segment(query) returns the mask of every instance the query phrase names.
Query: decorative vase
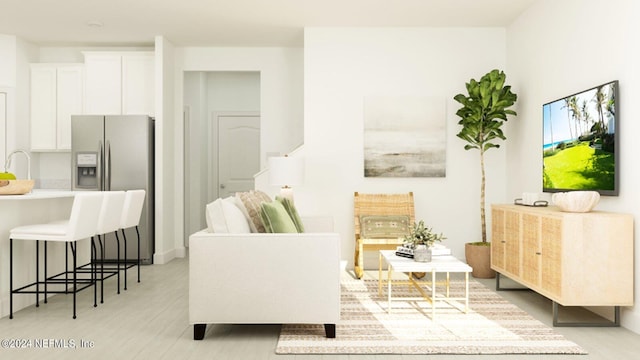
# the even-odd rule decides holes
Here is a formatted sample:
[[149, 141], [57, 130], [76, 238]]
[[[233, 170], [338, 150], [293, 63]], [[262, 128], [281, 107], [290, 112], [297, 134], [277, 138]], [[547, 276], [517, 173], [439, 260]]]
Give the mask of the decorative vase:
[[421, 262], [430, 262], [432, 257], [432, 253], [430, 248], [425, 245], [417, 245], [414, 250], [414, 261]]
[[600, 193], [593, 191], [574, 191], [570, 192], [564, 192], [554, 193], [552, 196], [552, 202], [559, 207], [561, 211], [568, 212], [577, 212], [581, 213], [585, 212], [589, 212], [598, 204], [600, 197]]
[[491, 267], [490, 261], [491, 257], [491, 247], [489, 244], [483, 245], [474, 245], [468, 242], [465, 246], [465, 257], [468, 264], [473, 268], [472, 276], [476, 278], [493, 278], [496, 276], [496, 272]]

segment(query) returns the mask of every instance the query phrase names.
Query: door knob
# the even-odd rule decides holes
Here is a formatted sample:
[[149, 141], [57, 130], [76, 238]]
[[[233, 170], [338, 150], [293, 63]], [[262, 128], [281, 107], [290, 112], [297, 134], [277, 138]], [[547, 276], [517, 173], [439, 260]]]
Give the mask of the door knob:
[[223, 189], [227, 188], [226, 187], [226, 185], [224, 184], [220, 184], [220, 188]]

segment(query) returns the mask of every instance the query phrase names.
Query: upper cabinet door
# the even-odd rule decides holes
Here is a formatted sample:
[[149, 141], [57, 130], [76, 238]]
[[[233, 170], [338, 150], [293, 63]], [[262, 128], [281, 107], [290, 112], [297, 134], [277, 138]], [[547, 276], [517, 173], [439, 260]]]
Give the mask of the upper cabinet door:
[[31, 96], [30, 100], [31, 118], [31, 149], [35, 151], [52, 150], [56, 150], [57, 102], [57, 70], [56, 65], [38, 64], [31, 66]]
[[85, 114], [113, 115], [122, 114], [122, 103], [121, 99], [122, 89], [122, 74], [121, 55], [117, 53], [85, 52]]
[[122, 114], [143, 115], [154, 116], [154, 79], [155, 75], [154, 60], [153, 52], [137, 52], [129, 54], [123, 54], [122, 59]]
[[154, 116], [154, 111], [155, 81], [154, 53], [150, 51], [110, 52], [91, 52], [83, 52], [85, 59], [85, 114], [112, 115], [129, 114]]
[[83, 64], [55, 64], [40, 63], [31, 65], [31, 95], [30, 99], [31, 117], [31, 151], [69, 151], [71, 147], [71, 115], [82, 114], [83, 110]]
[[71, 115], [83, 115], [83, 75], [84, 71], [82, 65], [76, 65], [72, 66], [59, 66], [57, 72], [57, 150], [71, 150]]

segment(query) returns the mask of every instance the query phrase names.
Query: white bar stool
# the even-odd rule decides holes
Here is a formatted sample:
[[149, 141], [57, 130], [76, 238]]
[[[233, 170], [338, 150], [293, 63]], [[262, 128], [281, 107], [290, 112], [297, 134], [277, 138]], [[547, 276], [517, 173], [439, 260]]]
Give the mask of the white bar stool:
[[[98, 220], [96, 235], [101, 249], [100, 276], [99, 280], [101, 285], [101, 303], [104, 303], [104, 280], [114, 275], [117, 275], [117, 293], [120, 294], [120, 242], [117, 231], [120, 227], [120, 220], [122, 216], [123, 208], [125, 201], [125, 191], [107, 191], [103, 192], [104, 196]], [[105, 276], [104, 265], [104, 250], [105, 244], [102, 240], [103, 235], [106, 243], [106, 235], [110, 233], [115, 233], [117, 246], [117, 264], [114, 271], [107, 270], [107, 276]], [[98, 260], [97, 257], [93, 259]]]
[[[94, 272], [88, 285], [78, 288], [77, 255], [77, 241], [95, 236], [103, 197], [102, 192], [89, 192], [75, 195], [69, 220], [42, 224], [29, 225], [17, 227], [10, 231], [10, 319], [13, 319], [13, 295], [20, 293], [36, 294], [36, 306], [39, 306], [40, 284], [44, 285], [45, 304], [48, 292], [47, 283], [65, 283], [65, 291], [49, 291], [53, 293], [67, 293], [69, 283], [67, 279], [56, 282], [47, 277], [47, 262], [46, 245], [48, 241], [64, 242], [70, 245], [73, 258], [73, 319], [76, 319], [76, 293], [92, 285], [94, 286], [94, 307], [95, 305], [95, 289]], [[13, 286], [13, 240], [36, 240], [36, 281], [16, 289]], [[44, 241], [44, 282], [39, 281], [39, 254], [38, 250], [40, 240]], [[26, 290], [35, 285], [36, 291]], [[66, 268], [64, 274], [69, 273]]]
[[[126, 228], [135, 227], [137, 238], [137, 282], [140, 283], [140, 235], [138, 226], [140, 220], [146, 194], [145, 190], [128, 190], [126, 193], [122, 216], [120, 222], [120, 226], [124, 241], [124, 289], [127, 290], [127, 269], [134, 265], [127, 264], [127, 241], [125, 231]], [[149, 211], [153, 211], [150, 208]]]

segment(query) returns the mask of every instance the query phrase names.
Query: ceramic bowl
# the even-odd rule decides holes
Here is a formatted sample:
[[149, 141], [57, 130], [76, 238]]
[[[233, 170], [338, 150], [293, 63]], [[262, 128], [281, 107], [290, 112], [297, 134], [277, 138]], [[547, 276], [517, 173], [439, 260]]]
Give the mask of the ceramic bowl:
[[600, 193], [593, 191], [574, 191], [570, 192], [564, 192], [554, 193], [552, 196], [552, 200], [553, 204], [559, 207], [561, 211], [570, 212], [577, 212], [581, 213], [590, 211], [598, 204], [600, 197]]

